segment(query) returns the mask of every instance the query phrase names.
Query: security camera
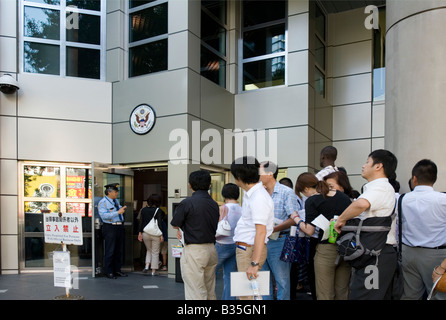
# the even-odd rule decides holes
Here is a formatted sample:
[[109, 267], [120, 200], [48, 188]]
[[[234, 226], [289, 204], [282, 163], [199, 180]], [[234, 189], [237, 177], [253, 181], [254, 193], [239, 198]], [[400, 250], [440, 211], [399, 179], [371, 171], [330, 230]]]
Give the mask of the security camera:
[[17, 81], [9, 74], [5, 74], [1, 77], [0, 78], [0, 91], [5, 94], [12, 94], [19, 90], [19, 86]]

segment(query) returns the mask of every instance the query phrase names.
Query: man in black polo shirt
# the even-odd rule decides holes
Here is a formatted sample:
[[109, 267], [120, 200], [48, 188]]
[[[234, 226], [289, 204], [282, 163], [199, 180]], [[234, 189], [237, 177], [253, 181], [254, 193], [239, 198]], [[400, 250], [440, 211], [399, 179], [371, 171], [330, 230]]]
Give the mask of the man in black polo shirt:
[[[215, 270], [218, 260], [218, 258], [215, 247], [215, 237], [219, 216], [219, 209], [218, 205], [211, 197], [208, 192], [211, 185], [211, 177], [208, 171], [200, 170], [191, 173], [189, 177], [189, 186], [193, 192], [192, 196], [183, 200], [178, 206], [175, 211], [171, 224], [175, 229], [182, 229], [184, 238], [183, 240], [184, 246], [180, 262], [182, 277], [184, 282], [185, 296], [185, 300], [215, 300]], [[181, 239], [181, 232], [178, 230], [178, 238]]]

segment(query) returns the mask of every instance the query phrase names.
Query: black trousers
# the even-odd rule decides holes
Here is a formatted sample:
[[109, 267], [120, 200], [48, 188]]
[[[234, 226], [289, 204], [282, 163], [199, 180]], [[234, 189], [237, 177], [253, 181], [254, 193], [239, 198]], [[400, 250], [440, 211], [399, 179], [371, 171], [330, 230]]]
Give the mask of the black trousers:
[[121, 272], [124, 243], [125, 234], [124, 225], [113, 225], [104, 223], [102, 227], [102, 231], [104, 240], [104, 274], [112, 274], [117, 272]]
[[382, 250], [379, 256], [378, 264], [377, 268], [370, 266], [365, 268], [357, 269], [353, 268], [352, 277], [350, 284], [350, 300], [390, 300], [392, 297], [393, 283], [393, 279], [397, 266], [397, 254], [395, 248], [390, 245], [386, 245]]

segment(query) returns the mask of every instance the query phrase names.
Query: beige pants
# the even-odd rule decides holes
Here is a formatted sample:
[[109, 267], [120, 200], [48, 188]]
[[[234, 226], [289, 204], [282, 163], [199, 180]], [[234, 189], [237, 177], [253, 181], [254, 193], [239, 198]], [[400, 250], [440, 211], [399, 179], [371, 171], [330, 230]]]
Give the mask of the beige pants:
[[143, 232], [142, 235], [145, 246], [147, 251], [145, 261], [146, 265], [150, 264], [151, 265], [151, 269], [158, 269], [159, 264], [160, 242], [160, 236], [153, 236]]
[[217, 252], [213, 243], [208, 243], [206, 244], [189, 244], [184, 246], [180, 261], [182, 277], [184, 282], [185, 298], [187, 300], [216, 300], [215, 287], [216, 276], [215, 271], [218, 260]]
[[337, 250], [337, 246], [333, 244], [317, 244], [314, 260], [314, 265], [317, 300], [347, 300], [349, 296], [349, 285], [351, 273], [351, 268], [349, 264], [342, 259], [340, 259], [338, 265], [334, 265], [338, 255]]
[[[251, 264], [252, 260], [252, 257], [254, 246], [249, 246], [251, 247], [246, 247], [246, 250], [243, 250], [237, 247], [236, 252], [236, 254], [237, 268], [239, 272], [246, 272]], [[262, 267], [262, 266], [266, 260], [267, 254], [267, 247], [265, 244], [260, 258], [259, 265], [259, 271]], [[253, 296], [242, 296], [238, 298], [241, 300], [253, 300]]]

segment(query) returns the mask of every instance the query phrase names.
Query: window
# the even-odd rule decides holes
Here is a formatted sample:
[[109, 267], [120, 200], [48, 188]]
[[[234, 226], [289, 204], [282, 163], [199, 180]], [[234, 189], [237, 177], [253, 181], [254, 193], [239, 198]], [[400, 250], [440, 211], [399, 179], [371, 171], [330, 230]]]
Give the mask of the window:
[[60, 213], [79, 213], [82, 220], [84, 242], [83, 246], [67, 246], [73, 259], [78, 259], [80, 268], [91, 266], [92, 198], [91, 172], [90, 167], [82, 165], [65, 165], [27, 162], [20, 165], [23, 191], [20, 197], [20, 204], [19, 208], [21, 224], [24, 228], [22, 232], [23, 236], [22, 240], [24, 260], [22, 267], [27, 268], [38, 268], [52, 266], [52, 261], [47, 253], [57, 250], [58, 244], [45, 243], [44, 231], [44, 214], [53, 212]]
[[257, 89], [285, 84], [286, 56], [286, 1], [261, 1], [245, 0], [242, 7], [243, 13], [243, 50], [242, 61], [243, 69], [242, 82], [243, 90], [250, 90]]
[[157, 0], [159, 1], [149, 0], [143, 1], [129, 0], [129, 77], [137, 76], [167, 70], [168, 68], [168, 5], [167, 1]]
[[386, 7], [379, 7], [379, 18], [378, 29], [374, 29], [374, 37], [373, 76], [373, 101], [381, 101], [385, 100], [385, 43], [386, 21]]
[[316, 3], [315, 8], [315, 46], [314, 50], [315, 58], [315, 68], [314, 72], [315, 84], [315, 92], [325, 98], [325, 88], [326, 66], [326, 17], [320, 8]]
[[227, 1], [223, 0], [210, 1], [208, 0], [201, 0], [201, 67], [200, 71], [201, 75], [224, 88], [226, 87], [226, 71], [227, 59], [226, 55], [227, 31], [226, 21], [227, 17]]
[[23, 50], [22, 55], [24, 72], [96, 79], [105, 79], [105, 45], [101, 30], [104, 29], [105, 0], [85, 0], [81, 1], [67, 0], [23, 0], [22, 4], [23, 20]]

